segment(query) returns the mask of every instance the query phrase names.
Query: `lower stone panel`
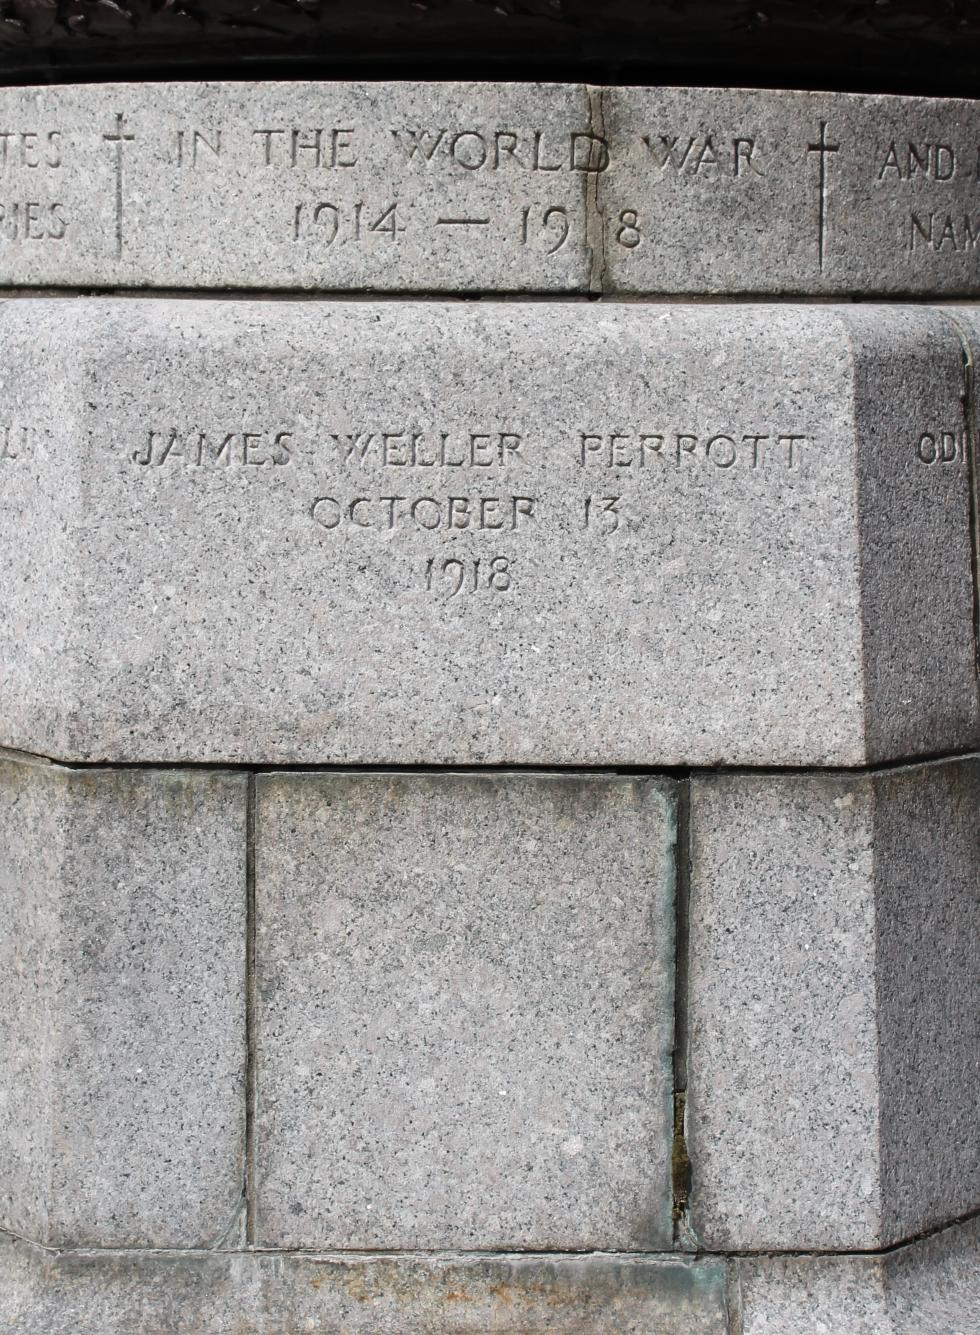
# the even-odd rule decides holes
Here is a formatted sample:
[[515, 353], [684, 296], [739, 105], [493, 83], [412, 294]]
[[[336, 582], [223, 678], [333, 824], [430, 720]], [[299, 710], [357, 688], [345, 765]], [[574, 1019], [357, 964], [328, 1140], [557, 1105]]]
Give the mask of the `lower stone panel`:
[[595, 1335], [717, 1335], [725, 1330], [725, 1267], [723, 1261], [661, 1256], [552, 1256], [438, 1257], [272, 1254], [51, 1252], [10, 1240], [0, 1245], [0, 1327], [26, 1335], [316, 1335], [462, 1335], [504, 1334]]

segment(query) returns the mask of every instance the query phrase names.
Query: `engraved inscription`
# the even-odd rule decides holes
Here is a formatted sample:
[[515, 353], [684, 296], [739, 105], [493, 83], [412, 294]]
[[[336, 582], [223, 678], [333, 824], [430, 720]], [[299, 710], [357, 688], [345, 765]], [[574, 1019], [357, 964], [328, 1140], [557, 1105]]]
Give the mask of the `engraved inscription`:
[[587, 495], [584, 499], [584, 528], [595, 527], [604, 535], [617, 531], [620, 522], [619, 504], [622, 498], [618, 495], [610, 496], [599, 496]]
[[200, 165], [212, 164], [222, 155], [222, 131], [220, 127], [206, 133], [197, 129], [186, 130], [181, 129], [176, 132], [176, 162], [178, 166], [196, 168]]
[[[356, 551], [360, 572], [365, 550], [396, 556], [410, 586], [441, 602], [462, 606], [521, 589], [521, 554], [563, 532], [572, 540], [569, 558], [614, 556], [622, 543], [638, 536], [658, 552], [675, 544], [682, 529], [657, 506], [666, 479], [676, 479], [680, 491], [735, 487], [743, 506], [763, 488], [798, 487], [820, 455], [818, 437], [811, 431], [763, 423], [606, 429], [592, 422], [588, 429], [540, 435], [511, 420], [504, 425], [354, 425], [343, 431], [315, 421], [265, 425], [254, 409], [242, 409], [240, 427], [155, 424], [146, 428], [124, 456], [143, 476], [165, 468], [175, 480], [188, 470], [203, 470], [216, 484], [233, 469], [272, 479], [281, 468], [310, 474], [310, 489], [299, 497], [300, 512], [322, 537], [324, 552]], [[939, 426], [912, 433], [909, 446], [916, 464], [933, 469], [966, 465], [968, 433]], [[19, 424], [0, 425], [0, 463], [14, 462], [30, 450], [31, 427]], [[542, 475], [559, 485], [544, 489]], [[554, 551], [546, 559], [553, 570]]]
[[343, 463], [388, 467], [452, 468], [467, 467], [485, 469], [504, 467], [523, 457], [524, 436], [516, 431], [489, 431], [463, 432], [395, 429], [383, 431], [359, 431], [344, 433], [326, 433], [324, 448]]
[[476, 558], [465, 560], [453, 557], [440, 558], [430, 557], [425, 564], [425, 587], [428, 592], [444, 593], [450, 598], [465, 593], [478, 593], [482, 591], [497, 593], [506, 592], [511, 586], [511, 559], [500, 555], [485, 559]]
[[259, 152], [259, 160], [264, 167], [281, 166], [313, 170], [356, 167], [358, 160], [355, 145], [356, 132], [353, 127], [325, 129], [321, 128], [307, 129], [276, 127], [254, 129], [252, 135]]
[[818, 142], [807, 144], [807, 154], [818, 154], [818, 182], [819, 196], [818, 219], [818, 259], [820, 270], [824, 267], [827, 234], [827, 193], [828, 189], [827, 170], [827, 156], [837, 154], [840, 150], [840, 145], [830, 143], [827, 138], [827, 125], [825, 121], [820, 121]]
[[967, 436], [964, 431], [954, 432], [945, 430], [924, 432], [915, 444], [915, 454], [918, 461], [928, 465], [940, 464], [945, 465], [956, 463], [962, 464], [966, 462]]
[[642, 238], [639, 223], [639, 213], [633, 209], [625, 209], [619, 213], [618, 225], [615, 231], [615, 239], [620, 245], [629, 250], [635, 249], [640, 245]]
[[[354, 537], [360, 532], [445, 535], [507, 534], [522, 538], [561, 519], [560, 510], [579, 506], [578, 525], [602, 539], [624, 527], [632, 532], [649, 520], [648, 507], [635, 505], [623, 491], [623, 482], [650, 474], [686, 474], [706, 481], [732, 473], [763, 475], [801, 471], [814, 438], [809, 433], [781, 429], [697, 431], [672, 426], [651, 430], [587, 430], [568, 437], [553, 454], [517, 426], [475, 429], [393, 426], [334, 431], [306, 422], [302, 432], [290, 426], [264, 427], [254, 422], [244, 429], [189, 428], [170, 425], [149, 427], [128, 457], [139, 469], [274, 469], [303, 464], [336, 479], [387, 476], [401, 481], [387, 488], [365, 484], [323, 486], [307, 504], [310, 521], [324, 534]], [[510, 556], [498, 552], [476, 556], [426, 557], [425, 591], [449, 597], [510, 588]], [[582, 475], [607, 476], [615, 485], [544, 505], [534, 486], [494, 487], [494, 480], [525, 474], [530, 467], [570, 466]], [[936, 458], [949, 456], [949, 433], [939, 433], [919, 440], [919, 458], [929, 461], [929, 442], [935, 440]], [[468, 478], [471, 486], [444, 487], [449, 478]], [[425, 478], [425, 485], [413, 486], [412, 477]]]
[[955, 217], [952, 213], [922, 213], [911, 211], [908, 238], [908, 249], [911, 253], [923, 248], [938, 253], [960, 253], [975, 250], [980, 242], [980, 212], [973, 215], [966, 213]]
[[396, 202], [378, 206], [359, 201], [342, 207], [330, 202], [324, 201], [310, 205], [300, 202], [294, 208], [293, 240], [311, 239], [327, 247], [336, 242], [360, 242], [375, 236], [392, 243], [406, 228], [399, 220]]
[[532, 244], [543, 237], [547, 255], [554, 254], [563, 247], [569, 236], [570, 226], [567, 210], [560, 206], [547, 207], [542, 210], [526, 206], [521, 213], [521, 242], [525, 245]]
[[448, 530], [518, 530], [536, 518], [536, 497], [514, 494], [486, 496], [383, 495], [346, 497], [322, 496], [315, 499], [311, 508], [311, 516], [320, 527], [329, 531], [344, 527], [381, 529], [389, 531], [406, 527], [424, 531]]
[[11, 463], [27, 456], [32, 452], [31, 441], [33, 430], [31, 426], [23, 424], [0, 424], [0, 463]]
[[369, 88], [358, 85], [286, 87], [270, 101], [247, 86], [217, 85], [168, 93], [153, 89], [75, 90], [68, 99], [54, 90], [8, 90], [0, 121], [0, 246], [7, 283], [98, 285], [103, 279], [132, 288], [269, 288], [294, 290], [655, 292], [674, 295], [736, 292], [967, 295], [980, 290], [980, 120], [967, 104], [927, 100], [709, 89], [587, 89]]
[[[7, 196], [0, 198], [0, 239], [13, 242], [59, 241], [64, 240], [68, 227], [66, 206], [57, 200]], [[38, 173], [34, 183], [43, 190], [45, 174], [62, 168], [62, 131], [55, 129], [0, 130], [0, 174]], [[25, 191], [31, 187], [25, 181]]]
[[117, 258], [121, 258], [123, 249], [123, 145], [135, 141], [135, 134], [125, 132], [125, 118], [122, 113], [116, 112], [114, 132], [103, 133], [103, 139], [114, 147], [115, 177], [115, 234]]
[[444, 167], [457, 168], [465, 172], [512, 170], [551, 173], [569, 172], [598, 173], [606, 171], [610, 162], [609, 143], [604, 137], [585, 131], [576, 131], [566, 135], [549, 134], [542, 130], [527, 131], [435, 128], [407, 128], [392, 128], [391, 134], [406, 163], [421, 169]]
[[755, 136], [730, 136], [716, 133], [683, 135], [666, 133], [640, 136], [650, 159], [661, 172], [715, 179], [726, 177], [736, 178], [748, 175], [762, 176], [764, 172], [760, 164], [760, 153]]
[[0, 172], [14, 167], [30, 169], [58, 168], [62, 165], [61, 130], [14, 131], [0, 130]]
[[909, 181], [920, 175], [936, 181], [950, 181], [956, 173], [957, 157], [953, 146], [948, 143], [912, 143], [897, 144], [893, 139], [882, 152], [880, 169], [877, 174], [879, 180], [887, 179]]
[[197, 468], [207, 467], [226, 468], [234, 466], [281, 467], [292, 463], [293, 433], [288, 430], [235, 430], [228, 432], [219, 431], [185, 430], [175, 427], [149, 429], [141, 445], [130, 453], [131, 462], [144, 467], [183, 466]]
[[654, 432], [580, 433], [575, 459], [582, 468], [593, 467], [640, 469], [668, 465], [678, 468], [688, 465], [700, 465], [723, 471], [736, 467], [756, 469], [772, 465], [792, 470], [801, 466], [803, 446], [809, 442], [808, 435], [771, 430], [764, 432], [721, 432], [708, 435], [673, 429]]
[[46, 203], [41, 201], [0, 200], [0, 238], [10, 241], [60, 241], [65, 238], [68, 228], [65, 206], [59, 202]]

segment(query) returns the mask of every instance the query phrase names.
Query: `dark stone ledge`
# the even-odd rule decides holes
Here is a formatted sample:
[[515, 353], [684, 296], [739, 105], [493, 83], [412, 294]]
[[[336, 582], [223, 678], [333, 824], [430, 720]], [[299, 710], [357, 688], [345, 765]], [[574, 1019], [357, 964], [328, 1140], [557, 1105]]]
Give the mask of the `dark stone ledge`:
[[980, 6], [970, 0], [49, 0], [0, 0], [0, 76], [7, 82], [228, 77], [586, 78], [599, 82], [657, 82], [842, 89], [972, 96], [980, 85]]

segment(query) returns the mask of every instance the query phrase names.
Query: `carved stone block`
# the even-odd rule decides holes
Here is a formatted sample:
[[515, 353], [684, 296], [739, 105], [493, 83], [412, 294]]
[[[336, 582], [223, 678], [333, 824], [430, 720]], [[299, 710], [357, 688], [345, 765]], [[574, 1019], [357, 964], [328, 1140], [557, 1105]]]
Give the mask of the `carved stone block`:
[[582, 84], [297, 82], [112, 85], [0, 89], [0, 156], [4, 185], [0, 206], [1, 282], [6, 284], [407, 292], [572, 292], [970, 296], [980, 292], [977, 162], [980, 110], [969, 101], [759, 90], [588, 87]]
[[6, 759], [0, 761], [0, 900], [5, 926], [0, 936], [0, 1229], [51, 1246], [188, 1248], [216, 1245], [225, 1239], [241, 1202], [244, 1164], [245, 777], [231, 774], [141, 770], [76, 770]]
[[611, 88], [602, 90], [596, 120], [611, 145], [609, 168], [597, 176], [597, 201], [603, 220], [604, 289], [617, 292], [879, 294], [908, 295], [971, 294], [980, 282], [980, 215], [976, 197], [980, 104], [902, 97], [737, 89]]
[[669, 782], [592, 775], [260, 774], [256, 782], [255, 1242], [273, 1248], [529, 1250], [651, 1250], [671, 1247], [670, 1141], [672, 1116], [674, 792]]
[[691, 1219], [696, 1236], [705, 1250], [848, 1250], [883, 1248], [965, 1215], [980, 1206], [980, 1165], [976, 1152], [976, 1115], [980, 1100], [980, 990], [976, 962], [980, 946], [980, 761], [975, 758], [860, 775], [718, 776], [693, 780], [691, 803], [690, 1080], [687, 1112], [693, 1179]]
[[0, 607], [0, 657], [6, 668], [0, 743], [73, 761], [852, 765], [970, 746], [978, 732], [963, 346], [948, 317], [926, 309], [517, 304], [193, 302], [110, 299], [19, 300], [1, 304], [0, 538], [8, 591]]

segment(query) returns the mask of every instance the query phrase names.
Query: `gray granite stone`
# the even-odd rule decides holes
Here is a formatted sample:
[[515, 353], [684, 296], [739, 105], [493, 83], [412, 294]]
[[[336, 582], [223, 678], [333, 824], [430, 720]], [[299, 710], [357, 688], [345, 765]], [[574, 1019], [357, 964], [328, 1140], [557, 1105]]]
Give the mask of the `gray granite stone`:
[[0, 205], [0, 283], [22, 285], [339, 290], [971, 295], [980, 291], [976, 194], [980, 112], [974, 102], [733, 89], [587, 88], [583, 85], [263, 82], [11, 88], [0, 91], [0, 159], [5, 187]]
[[734, 1335], [923, 1335], [977, 1335], [980, 1330], [980, 1231], [977, 1219], [884, 1255], [855, 1255], [740, 1258], [732, 1262], [731, 1308], [737, 1314]]
[[0, 282], [21, 285], [417, 291], [587, 291], [591, 266], [586, 224], [587, 168], [608, 151], [589, 136], [589, 98], [582, 85], [267, 82], [115, 85], [2, 90], [0, 117], [12, 129], [0, 139], [5, 189], [0, 220]]
[[723, 1262], [662, 1256], [508, 1255], [489, 1257], [228, 1254], [48, 1253], [9, 1241], [0, 1241], [0, 1323], [22, 1335], [264, 1335], [468, 1335], [710, 1335], [725, 1335], [725, 1272]]
[[625, 292], [964, 295], [976, 292], [980, 276], [980, 213], [977, 208], [980, 107], [976, 102], [744, 89], [612, 88], [602, 90], [596, 122], [612, 146], [609, 170], [596, 177], [603, 238], [603, 290]]
[[575, 775], [290, 774], [259, 775], [256, 782], [255, 1242], [266, 1248], [644, 1250], [671, 1244], [670, 1153], [673, 1008], [673, 784], [649, 780]]
[[[968, 411], [973, 432], [974, 449], [972, 470], [976, 588], [976, 623], [980, 637], [980, 455], [977, 444], [980, 439], [980, 307], [961, 303], [950, 303], [941, 309], [959, 331], [963, 341], [965, 359], [968, 365]], [[949, 441], [940, 442], [942, 448], [926, 451], [937, 456], [933, 467], [951, 467], [948, 458], [953, 448]], [[978, 664], [980, 664], [980, 638], [978, 638]]]
[[705, 1249], [867, 1249], [888, 1246], [980, 1206], [980, 1162], [976, 1153], [976, 1111], [980, 1103], [980, 997], [976, 961], [980, 946], [980, 832], [980, 763], [974, 758], [862, 775], [716, 776], [694, 780], [691, 797], [690, 1021], [688, 1124], [693, 1176], [691, 1220], [696, 1237]]
[[[0, 742], [65, 760], [427, 764], [855, 764], [970, 747], [979, 737], [961, 340], [946, 315], [912, 308], [386, 303], [27, 299], [0, 303], [3, 409], [0, 539], [9, 590], [0, 609], [0, 657], [6, 671]], [[922, 461], [923, 440], [955, 441], [956, 461], [937, 468]]]
[[5, 923], [0, 949], [0, 1227], [46, 1243], [106, 1246], [199, 1246], [223, 1238], [241, 1198], [243, 1176], [244, 1060], [245, 779], [235, 775], [142, 770], [82, 771], [3, 758], [0, 764], [0, 894]]

